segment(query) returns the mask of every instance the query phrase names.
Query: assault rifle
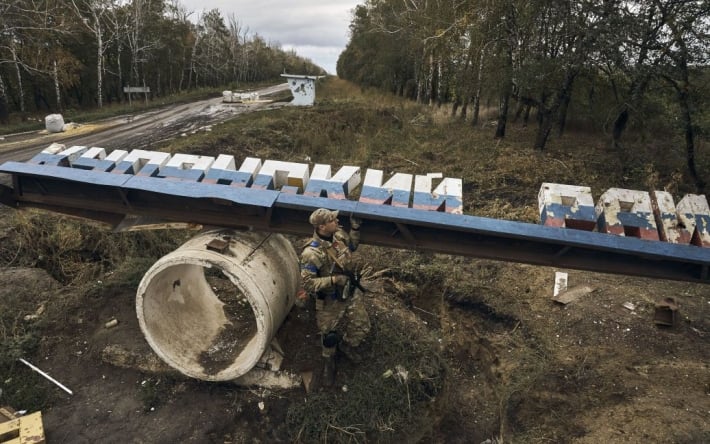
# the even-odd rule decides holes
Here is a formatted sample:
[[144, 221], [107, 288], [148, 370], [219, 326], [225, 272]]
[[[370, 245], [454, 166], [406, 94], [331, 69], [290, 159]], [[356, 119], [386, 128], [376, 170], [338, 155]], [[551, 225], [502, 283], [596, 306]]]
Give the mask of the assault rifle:
[[369, 291], [360, 283], [362, 276], [361, 272], [355, 272], [348, 270], [343, 270], [335, 273], [338, 274], [342, 274], [348, 278], [348, 282], [345, 288], [345, 292], [348, 296], [352, 294], [356, 288], [365, 293]]

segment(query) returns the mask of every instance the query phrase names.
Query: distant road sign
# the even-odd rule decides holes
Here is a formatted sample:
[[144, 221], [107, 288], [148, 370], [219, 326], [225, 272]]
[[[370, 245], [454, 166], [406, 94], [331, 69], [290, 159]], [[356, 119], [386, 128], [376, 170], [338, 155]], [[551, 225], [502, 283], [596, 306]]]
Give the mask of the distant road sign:
[[123, 88], [123, 92], [126, 93], [150, 93], [150, 87], [132, 87], [128, 86]]

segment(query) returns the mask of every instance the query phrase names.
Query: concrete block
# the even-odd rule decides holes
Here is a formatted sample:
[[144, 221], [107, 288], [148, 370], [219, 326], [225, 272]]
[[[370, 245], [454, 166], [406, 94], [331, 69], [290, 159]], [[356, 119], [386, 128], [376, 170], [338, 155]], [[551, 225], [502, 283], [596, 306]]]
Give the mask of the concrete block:
[[194, 181], [196, 182], [202, 180], [206, 173], [214, 162], [216, 158], [209, 156], [204, 156], [179, 153], [172, 156], [163, 167], [159, 169], [158, 177], [163, 177], [169, 179], [177, 180]]
[[[415, 176], [413, 201], [412, 208], [433, 211], [440, 211], [455, 214], [463, 214], [463, 199], [462, 201], [463, 186], [462, 179], [447, 178], [443, 178], [441, 172], [436, 174], [420, 175]], [[437, 179], [442, 178], [443, 179], [432, 192], [432, 185], [435, 178]]]
[[692, 237], [692, 231], [689, 231], [679, 218], [674, 200], [670, 193], [663, 191], [653, 191], [651, 194], [654, 216], [658, 227], [659, 237], [662, 241], [679, 244], [689, 244]]
[[593, 231], [596, 225], [596, 217], [592, 195], [590, 187], [578, 186], [550, 183], [543, 183], [538, 194], [538, 200], [540, 219], [542, 225], [554, 227], [563, 227]]
[[151, 177], [156, 176], [161, 167], [165, 165], [171, 157], [169, 153], [143, 150], [133, 150], [120, 161], [119, 161], [111, 172], [115, 174], [133, 174], [138, 176]]
[[363, 184], [359, 201], [364, 203], [379, 204], [387, 204], [397, 207], [409, 207], [409, 203], [411, 195], [413, 175], [402, 173], [395, 173], [384, 185], [382, 182], [384, 174], [382, 170], [368, 169]]
[[659, 240], [659, 235], [653, 212], [650, 195], [648, 192], [616, 188], [611, 188], [602, 194], [595, 208], [597, 219], [597, 225], [600, 232], [624, 236], [635, 237], [648, 240]]
[[702, 195], [688, 194], [678, 203], [676, 208], [679, 220], [686, 228], [691, 234], [692, 232], [690, 243], [694, 245], [706, 248], [710, 248], [710, 208], [706, 196]]
[[313, 169], [307, 186], [303, 194], [308, 196], [323, 197], [339, 199], [347, 199], [349, 192], [361, 184], [361, 168], [353, 166], [342, 166], [335, 175], [331, 177], [331, 165], [316, 164]]
[[259, 189], [279, 189], [285, 185], [298, 187], [301, 191], [305, 189], [308, 183], [310, 172], [310, 167], [306, 164], [282, 161], [266, 160], [256, 175], [252, 188]]

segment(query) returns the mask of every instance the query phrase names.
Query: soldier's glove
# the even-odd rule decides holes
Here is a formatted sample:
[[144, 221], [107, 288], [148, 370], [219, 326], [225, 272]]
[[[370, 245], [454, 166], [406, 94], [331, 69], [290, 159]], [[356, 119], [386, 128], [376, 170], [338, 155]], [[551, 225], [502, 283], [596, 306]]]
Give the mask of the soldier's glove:
[[331, 277], [333, 284], [334, 285], [341, 286], [345, 286], [348, 282], [348, 277], [344, 275], [340, 274], [336, 275], [334, 275]]
[[362, 222], [361, 219], [358, 218], [354, 216], [351, 216], [350, 219], [350, 224], [351, 228], [355, 230], [359, 230], [360, 227]]
[[303, 289], [299, 289], [299, 290], [296, 295], [295, 301], [294, 302], [297, 307], [301, 308], [305, 308], [307, 304], [308, 300], [308, 293]]

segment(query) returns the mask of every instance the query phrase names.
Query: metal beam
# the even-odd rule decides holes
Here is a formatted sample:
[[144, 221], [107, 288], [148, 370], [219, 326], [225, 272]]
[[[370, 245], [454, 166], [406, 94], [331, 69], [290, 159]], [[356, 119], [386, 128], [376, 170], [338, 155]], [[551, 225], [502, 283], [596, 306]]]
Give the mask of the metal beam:
[[320, 207], [340, 210], [344, 220], [351, 215], [363, 219], [361, 234], [363, 243], [393, 248], [449, 254], [626, 275], [704, 283], [709, 284], [710, 249], [571, 229], [553, 228], [534, 224], [344, 200], [307, 196], [284, 192], [181, 181], [131, 175], [89, 171], [65, 167], [8, 162], [0, 166], [0, 171], [13, 175], [13, 186], [0, 188], [0, 201], [15, 208], [33, 207], [101, 221], [115, 226], [127, 216], [143, 216], [155, 220], [263, 231], [306, 236], [313, 232], [307, 221], [309, 213]]

